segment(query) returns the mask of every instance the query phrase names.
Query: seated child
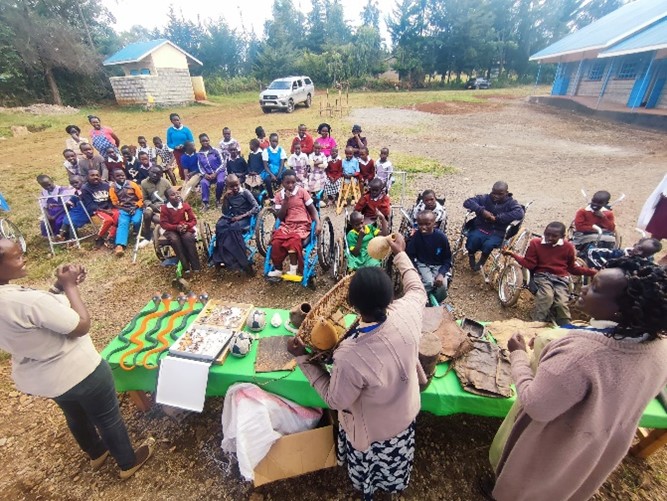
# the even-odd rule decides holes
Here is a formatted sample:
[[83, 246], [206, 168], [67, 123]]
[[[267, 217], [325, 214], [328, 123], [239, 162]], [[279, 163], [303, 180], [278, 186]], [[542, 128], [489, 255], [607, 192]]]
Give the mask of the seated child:
[[133, 181], [127, 180], [126, 176], [124, 171], [119, 169], [114, 172], [114, 182], [110, 184], [109, 196], [114, 206], [118, 211], [118, 225], [115, 240], [115, 254], [119, 257], [123, 255], [128, 242], [129, 237], [130, 223], [134, 229], [138, 233], [140, 229], [143, 216], [143, 197], [141, 187]]
[[436, 228], [436, 221], [435, 214], [429, 210], [424, 210], [418, 214], [416, 219], [419, 230], [409, 239], [406, 250], [407, 254], [415, 264], [427, 293], [432, 294], [439, 304], [447, 297], [448, 284], [452, 262], [452, 257], [449, 243], [447, 237], [440, 229]]
[[69, 178], [72, 189], [72, 194], [66, 203], [67, 211], [60, 230], [55, 240], [61, 241], [74, 238], [74, 232], [72, 228], [77, 229], [82, 227], [91, 222], [91, 220], [81, 200], [82, 192], [81, 190], [84, 183], [83, 176], [74, 175]]
[[239, 155], [239, 151], [233, 147], [230, 147], [229, 151], [230, 157], [227, 162], [227, 175], [234, 174], [237, 176], [241, 183], [241, 184], [245, 183], [245, 178], [248, 170], [248, 166], [246, 161], [243, 157]]
[[216, 244], [211, 259], [218, 268], [223, 265], [228, 269], [239, 269], [244, 271], [249, 275], [254, 275], [251, 262], [248, 258], [243, 234], [250, 227], [251, 217], [259, 212], [259, 207], [256, 200], [249, 190], [243, 188], [239, 178], [234, 174], [229, 174], [227, 178], [227, 188], [222, 201], [222, 215], [216, 224]]
[[185, 275], [202, 270], [197, 250], [195, 230], [197, 224], [197, 220], [191, 206], [186, 202], [182, 201], [179, 194], [174, 188], [170, 186], [164, 193], [165, 203], [160, 208], [159, 224], [164, 231], [164, 235], [172, 248], [182, 266]]
[[359, 148], [359, 158], [360, 178], [363, 185], [367, 186], [370, 181], [376, 176], [376, 170], [374, 160], [369, 157], [369, 152], [366, 146]]
[[570, 275], [594, 276], [597, 271], [576, 265], [576, 252], [573, 244], [565, 240], [565, 225], [559, 222], [551, 222], [546, 228], [542, 237], [536, 237], [531, 240], [524, 256], [518, 254], [506, 249], [501, 250], [503, 254], [513, 257], [519, 265], [530, 270], [537, 289], [532, 317], [533, 321], [551, 321], [552, 315], [559, 326], [569, 324], [571, 319], [568, 303]]
[[228, 127], [224, 127], [222, 131], [223, 136], [219, 144], [218, 148], [225, 163], [228, 161], [231, 156], [230, 153], [232, 148], [236, 149], [239, 155], [241, 151], [241, 147], [237, 140], [232, 137], [231, 133], [231, 129]]
[[317, 141], [313, 145], [313, 152], [309, 155], [308, 160], [310, 167], [310, 172], [308, 176], [308, 184], [307, 188], [310, 193], [318, 193], [322, 190], [327, 179], [326, 171], [327, 165], [327, 157], [322, 153], [321, 146]]
[[103, 157], [95, 152], [92, 145], [88, 143], [80, 143], [80, 149], [84, 157], [80, 157], [78, 163], [79, 170], [78, 174], [85, 177], [87, 174], [88, 170], [94, 168], [101, 172], [103, 178], [108, 178], [108, 172], [106, 168], [105, 162]]
[[107, 233], [109, 241], [113, 241], [115, 237], [119, 214], [117, 209], [112, 204], [109, 194], [110, 186], [108, 182], [101, 179], [99, 171], [92, 169], [88, 171], [87, 181], [82, 188], [81, 201], [90, 215], [96, 215], [102, 221], [95, 242], [95, 248], [100, 249], [103, 247]]
[[262, 175], [269, 198], [274, 196], [272, 183], [280, 183], [282, 177], [287, 157], [283, 148], [278, 145], [279, 141], [279, 137], [277, 133], [271, 133], [269, 137], [270, 146], [262, 151], [262, 160], [264, 165], [264, 169]]
[[389, 196], [383, 191], [384, 183], [379, 178], [375, 178], [370, 182], [368, 191], [364, 193], [354, 207], [356, 211], [361, 212], [364, 216], [366, 223], [374, 222], [376, 218], [376, 214], [378, 209], [388, 221], [390, 217], [391, 207], [391, 202]]
[[78, 160], [79, 158], [75, 151], [71, 149], [65, 149], [63, 152], [63, 156], [65, 159], [63, 165], [67, 172], [68, 176], [79, 175], [80, 169], [79, 170]]
[[611, 196], [609, 192], [605, 191], [598, 191], [593, 196], [590, 203], [585, 207], [579, 209], [576, 213], [574, 221], [575, 233], [572, 243], [579, 249], [582, 246], [596, 242], [598, 237], [597, 230], [593, 227], [594, 225], [602, 229], [603, 233], [601, 238], [599, 247], [612, 248], [615, 244], [615, 223], [613, 211], [607, 207], [610, 201]]
[[174, 171], [174, 156], [167, 146], [164, 146], [161, 138], [156, 135], [153, 139], [153, 144], [155, 148], [156, 158], [156, 163], [160, 165], [165, 175], [174, 187], [177, 183]]
[[[41, 221], [40, 225], [42, 236], [48, 236], [50, 234], [54, 236], [58, 235], [60, 231], [66, 216], [64, 206], [72, 192], [71, 188], [59, 186], [54, 183], [51, 177], [42, 174], [37, 176], [36, 180], [42, 188], [39, 201], [42, 208], [45, 219]], [[47, 232], [47, 224], [48, 224], [50, 232]]]
[[587, 262], [592, 268], [599, 269], [604, 268], [609, 260], [616, 259], [622, 257], [636, 257], [648, 260], [653, 262], [653, 256], [662, 250], [662, 243], [657, 239], [645, 237], [640, 239], [633, 247], [622, 249], [617, 249], [598, 248], [594, 247], [588, 250], [588, 257]]
[[376, 224], [370, 225], [364, 224], [364, 216], [359, 212], [353, 211], [350, 216], [350, 225], [352, 229], [348, 232], [346, 236], [348, 247], [350, 254], [347, 265], [348, 269], [353, 271], [362, 267], [381, 266], [381, 261], [373, 258], [368, 254], [367, 250], [369, 242], [376, 236], [381, 235], [388, 235], [389, 231], [387, 221], [380, 211], [377, 212], [377, 220], [380, 224], [379, 229]]
[[392, 182], [393, 166], [391, 162], [388, 158], [389, 154], [389, 149], [385, 147], [380, 150], [380, 156], [377, 162], [375, 162], [376, 177], [380, 178], [385, 184], [385, 191], [388, 193], [390, 190]]
[[128, 180], [138, 184], [147, 177], [148, 171], [147, 165], [142, 168], [141, 163], [134, 153], [132, 147], [126, 145], [122, 146], [120, 151], [124, 161], [124, 168], [127, 181]]
[[292, 170], [296, 173], [297, 185], [304, 188], [307, 188], [307, 184], [309, 168], [309, 159], [307, 155], [301, 151], [301, 143], [294, 143], [294, 152], [288, 158], [286, 164], [287, 168]]
[[258, 126], [257, 128], [256, 126], [255, 132], [258, 143], [260, 149], [263, 150], [269, 147], [270, 143], [262, 126]]
[[416, 229], [418, 223], [416, 222], [418, 214], [425, 210], [429, 210], [435, 215], [436, 221], [436, 227], [443, 221], [447, 222], [446, 209], [437, 201], [435, 191], [430, 189], [427, 189], [422, 193], [420, 202], [413, 208], [412, 214], [413, 224]]
[[[167, 189], [172, 187], [169, 181], [163, 178], [163, 173], [161, 168], [156, 165], [152, 165], [149, 169], [147, 178], [143, 180], [140, 184], [144, 201], [143, 226], [143, 237], [145, 240], [140, 243], [140, 247], [149, 245], [153, 235], [152, 224], [159, 224], [161, 207], [166, 201], [164, 195]], [[142, 155], [146, 155], [145, 151]]]
[[[222, 156], [219, 151], [211, 146], [209, 138], [207, 134], [200, 134], [199, 139], [201, 146], [200, 150], [195, 156], [197, 163], [197, 172], [201, 177], [201, 194], [204, 211], [208, 210], [209, 206], [211, 184], [215, 184], [215, 202], [217, 207], [223, 192], [227, 174]], [[194, 181], [193, 175], [190, 170], [190, 161], [183, 162], [184, 155], [181, 161], [186, 173], [186, 179]]]
[[247, 187], [252, 190], [263, 185], [263, 181], [261, 176], [264, 171], [264, 167], [262, 159], [262, 150], [260, 147], [260, 141], [257, 139], [252, 139], [249, 143], [249, 152], [247, 161], [248, 171], [245, 181]]
[[325, 170], [327, 179], [326, 179], [324, 187], [324, 195], [331, 201], [336, 200], [340, 191], [343, 173], [342, 166], [342, 159], [338, 157], [338, 150], [335, 146], [331, 151], [330, 157], [327, 160], [327, 166]]
[[313, 204], [313, 199], [307, 191], [296, 184], [296, 173], [291, 170], [285, 170], [282, 179], [282, 189], [275, 194], [274, 208], [277, 212], [276, 217], [281, 221], [278, 229], [274, 231], [272, 238], [271, 260], [275, 269], [268, 273], [268, 277], [282, 277], [283, 273], [282, 269], [285, 258], [289, 257], [289, 275], [296, 275], [303, 270], [303, 242], [310, 234], [312, 220], [316, 223], [316, 233], [320, 234], [320, 222], [318, 214]]
[[359, 160], [354, 155], [354, 149], [348, 146], [345, 150], [345, 157], [342, 161], [342, 165], [343, 175], [345, 182], [349, 182], [350, 179], [354, 178], [358, 180], [360, 176], [360, 171]]
[[115, 147], [109, 147], [106, 151], [105, 165], [107, 169], [109, 175], [109, 179], [113, 181], [113, 172], [117, 169], [125, 169], [125, 166], [123, 158]]
[[153, 164], [157, 164], [157, 153], [155, 148], [148, 146], [146, 138], [143, 136], [138, 136], [137, 141], [139, 146], [137, 148], [137, 155], [143, 152], [147, 153], [149, 157], [149, 161]]

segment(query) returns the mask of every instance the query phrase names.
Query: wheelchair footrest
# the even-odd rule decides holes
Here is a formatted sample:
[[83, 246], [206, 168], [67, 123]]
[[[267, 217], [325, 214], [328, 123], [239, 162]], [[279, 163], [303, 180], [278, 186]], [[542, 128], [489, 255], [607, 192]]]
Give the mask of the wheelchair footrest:
[[294, 282], [300, 282], [303, 280], [303, 276], [286, 273], [282, 275], [282, 280]]

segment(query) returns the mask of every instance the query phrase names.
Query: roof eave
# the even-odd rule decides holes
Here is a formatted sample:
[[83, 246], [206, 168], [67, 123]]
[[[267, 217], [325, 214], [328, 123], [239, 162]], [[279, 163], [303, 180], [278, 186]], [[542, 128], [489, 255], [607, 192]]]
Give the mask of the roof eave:
[[606, 58], [622, 56], [635, 54], [639, 53], [655, 51], [665, 49], [667, 49], [667, 43], [663, 43], [656, 45], [629, 49], [603, 53], [599, 54], [598, 58]]
[[566, 56], [579, 53], [584, 53], [599, 50], [604, 48], [606, 46], [589, 46], [591, 47], [580, 48], [575, 50], [560, 52], [559, 53], [542, 56], [538, 56], [538, 53], [530, 57], [528, 61], [538, 61], [544, 63], [558, 62], [558, 59]]
[[118, 61], [110, 62], [104, 61], [102, 66], [109, 66], [136, 63], [144, 59], [157, 50], [162, 47], [166, 44], [170, 45], [190, 59], [201, 66], [204, 64], [199, 60], [170, 41], [166, 40], [147, 51], [139, 57], [131, 60]]

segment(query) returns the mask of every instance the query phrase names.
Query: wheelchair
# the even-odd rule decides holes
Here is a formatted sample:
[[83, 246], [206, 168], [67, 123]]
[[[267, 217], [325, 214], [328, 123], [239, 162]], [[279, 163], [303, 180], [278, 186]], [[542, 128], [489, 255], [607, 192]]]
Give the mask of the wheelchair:
[[[411, 235], [412, 230], [416, 228], [416, 222], [413, 216], [414, 210], [422, 200], [422, 195], [420, 192], [413, 206], [408, 210], [401, 208], [400, 211], [401, 221], [399, 225], [398, 232], [402, 234], [407, 239]], [[443, 194], [442, 198], [436, 197], [436, 201], [445, 209], [443, 219], [438, 222], [436, 227], [446, 234], [447, 226], [447, 214], [445, 206], [446, 198]]]
[[[153, 230], [153, 245], [156, 256], [162, 266], [175, 266], [175, 277], [172, 281], [172, 285], [182, 291], [190, 291], [190, 284], [184, 277], [184, 271], [182, 265], [178, 259], [164, 234], [165, 232], [158, 223]], [[205, 222], [201, 222], [195, 227], [196, 245], [200, 256], [204, 256], [204, 262], [208, 261], [208, 251], [213, 236], [209, 225]]]
[[[271, 241], [274, 231], [279, 228], [280, 222], [273, 207], [267, 206], [260, 211], [255, 231], [255, 235], [258, 252], [265, 258], [264, 265], [264, 276], [271, 282], [287, 281], [298, 282], [303, 286], [314, 289], [316, 285], [317, 267], [318, 262], [323, 271], [327, 272], [331, 267], [333, 259], [333, 250], [335, 242], [335, 235], [332, 220], [327, 216], [321, 219], [321, 233], [318, 237], [315, 231], [316, 223], [312, 220], [310, 234], [303, 242], [303, 255], [304, 267], [302, 276], [286, 274], [279, 278], [273, 279], [267, 276], [274, 268], [270, 259], [272, 245]], [[322, 200], [323, 190], [313, 196], [313, 203], [319, 216], [320, 214], [320, 201]]]
[[[4, 217], [0, 217], [0, 236], [18, 243], [23, 253], [25, 253], [27, 249], [25, 238], [16, 224]], [[9, 212], [10, 208], [2, 194], [0, 192], [0, 212]]]

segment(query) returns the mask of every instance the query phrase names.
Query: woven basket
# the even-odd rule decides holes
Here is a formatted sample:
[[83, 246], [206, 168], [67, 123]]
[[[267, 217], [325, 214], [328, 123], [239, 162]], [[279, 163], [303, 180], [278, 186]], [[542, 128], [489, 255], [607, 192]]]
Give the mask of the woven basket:
[[349, 285], [353, 275], [348, 275], [343, 278], [318, 301], [306, 316], [298, 330], [297, 335], [314, 354], [332, 354], [347, 330], [345, 316], [352, 312], [347, 302]]

